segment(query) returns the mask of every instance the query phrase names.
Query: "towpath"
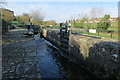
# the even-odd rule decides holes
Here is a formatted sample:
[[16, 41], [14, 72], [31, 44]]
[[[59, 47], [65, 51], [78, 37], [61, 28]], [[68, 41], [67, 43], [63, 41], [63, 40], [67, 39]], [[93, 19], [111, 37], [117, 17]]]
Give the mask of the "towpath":
[[53, 45], [44, 39], [36, 36], [34, 38], [25, 36], [22, 35], [28, 30], [22, 29], [16, 29], [10, 31], [3, 36], [2, 55], [2, 74], [3, 80], [11, 78], [20, 79], [18, 80], [29, 79], [39, 80], [42, 79], [65, 79], [76, 78], [82, 80], [86, 79], [90, 79], [95, 78], [95, 75], [92, 74], [86, 70], [80, 67], [80, 66], [73, 62], [69, 59], [63, 56], [63, 52], [62, 54], [59, 49], [58, 49]]
[[24, 37], [23, 34], [28, 30], [22, 29], [14, 29], [16, 30], [12, 30], [7, 33], [3, 37], [2, 54], [2, 79], [5, 80], [3, 79], [16, 78], [20, 79], [27, 78], [41, 78], [38, 66], [38, 64], [36, 56], [36, 41], [32, 39], [34, 38], [28, 37]]

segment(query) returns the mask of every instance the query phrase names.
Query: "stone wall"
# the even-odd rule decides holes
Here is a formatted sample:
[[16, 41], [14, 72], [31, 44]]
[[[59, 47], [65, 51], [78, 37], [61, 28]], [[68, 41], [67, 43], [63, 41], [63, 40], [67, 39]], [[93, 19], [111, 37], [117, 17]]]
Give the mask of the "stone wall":
[[[116, 40], [108, 39], [110, 40], [104, 39], [100, 39], [96, 38], [77, 35], [72, 35], [70, 36], [70, 40], [69, 44], [70, 42], [69, 49], [70, 47], [69, 55], [79, 63], [83, 65], [82, 66], [92, 72], [101, 77], [107, 77], [120, 76], [120, 44], [118, 44]], [[60, 35], [58, 30], [54, 30], [44, 29], [42, 31], [43, 36], [48, 40], [54, 44], [58, 47], [60, 46]]]
[[60, 35], [59, 30], [53, 30], [47, 29], [43, 29], [42, 28], [41, 33], [43, 36], [45, 38], [58, 47], [60, 46]]
[[70, 53], [73, 57], [77, 59], [78, 62], [84, 64], [84, 67], [88, 68], [90, 71], [100, 76], [104, 77], [115, 76], [116, 74], [119, 75], [118, 73], [120, 73], [120, 43], [119, 45], [116, 41], [114, 42], [109, 41], [111, 40], [107, 41], [106, 41], [102, 39], [90, 38], [78, 36], [73, 35], [71, 36]]

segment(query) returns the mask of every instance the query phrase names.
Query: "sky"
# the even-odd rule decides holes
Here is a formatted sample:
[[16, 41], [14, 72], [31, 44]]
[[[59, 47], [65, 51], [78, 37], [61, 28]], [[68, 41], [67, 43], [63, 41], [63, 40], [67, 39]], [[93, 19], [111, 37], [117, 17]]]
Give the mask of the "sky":
[[32, 10], [42, 10], [42, 11], [45, 15], [45, 20], [44, 18], [45, 22], [47, 20], [56, 20], [58, 22], [63, 22], [70, 19], [74, 18], [78, 18], [77, 16], [75, 17], [75, 15], [78, 15], [79, 14], [83, 16], [87, 15], [89, 18], [90, 14], [90, 10], [93, 8], [95, 8], [99, 10], [100, 8], [101, 12], [101, 16], [103, 16], [105, 14], [110, 14], [112, 18], [113, 17], [117, 17], [118, 15], [118, 0], [95, 0], [97, 1], [84, 0], [84, 3], [83, 0], [68, 0], [70, 1], [66, 0], [67, 1], [63, 0], [48, 0], [50, 1], [46, 0], [47, 1], [39, 0], [28, 0], [30, 1], [26, 0], [6, 0], [7, 4], [7, 5], [3, 7], [11, 10], [14, 11], [15, 15], [20, 15], [24, 13], [31, 13]]

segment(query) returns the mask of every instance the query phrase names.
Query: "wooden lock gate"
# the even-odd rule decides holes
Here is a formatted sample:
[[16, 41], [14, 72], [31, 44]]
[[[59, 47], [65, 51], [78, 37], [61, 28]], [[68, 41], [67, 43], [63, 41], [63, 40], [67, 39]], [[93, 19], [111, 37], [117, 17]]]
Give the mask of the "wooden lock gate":
[[63, 23], [60, 23], [60, 48], [62, 52], [69, 54], [69, 48], [70, 36], [69, 38], [70, 35], [70, 31], [68, 30], [69, 26], [65, 25], [63, 28]]

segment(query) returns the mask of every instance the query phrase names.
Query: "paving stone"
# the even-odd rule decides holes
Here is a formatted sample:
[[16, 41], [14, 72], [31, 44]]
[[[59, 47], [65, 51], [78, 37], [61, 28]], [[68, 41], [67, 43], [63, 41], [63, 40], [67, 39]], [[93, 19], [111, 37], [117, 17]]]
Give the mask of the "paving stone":
[[16, 67], [14, 66], [11, 67], [9, 72], [12, 72], [10, 73], [15, 72]]
[[29, 57], [25, 57], [25, 61], [28, 62], [34, 61], [38, 61], [36, 57], [31, 57], [27, 56]]
[[0, 80], [2, 79], [2, 73], [0, 73]]
[[[2, 72], [0, 72], [4, 74], [2, 74], [3, 80], [5, 79], [12, 78], [10, 79], [14, 78], [18, 78], [20, 80], [26, 80], [28, 78], [38, 78], [37, 76], [41, 77], [40, 76], [40, 74], [38, 70], [37, 72], [38, 68], [36, 65], [37, 65], [36, 50], [36, 44], [34, 40], [31, 39], [33, 38], [30, 38], [22, 37], [24, 31], [18, 30], [20, 31], [13, 30], [15, 31], [10, 31], [9, 33], [4, 36], [3, 41], [4, 41], [9, 44], [5, 45], [3, 43], [4, 48], [3, 46], [3, 53], [2, 58], [4, 59], [0, 59], [1, 63], [3, 63], [2, 66]], [[14, 43], [10, 41], [10, 40], [14, 41]]]
[[9, 72], [10, 70], [10, 68], [5, 67], [3, 68], [2, 69], [2, 73], [5, 74]]
[[30, 52], [32, 53], [27, 53], [26, 56], [34, 56], [32, 57], [36, 56], [36, 52]]

